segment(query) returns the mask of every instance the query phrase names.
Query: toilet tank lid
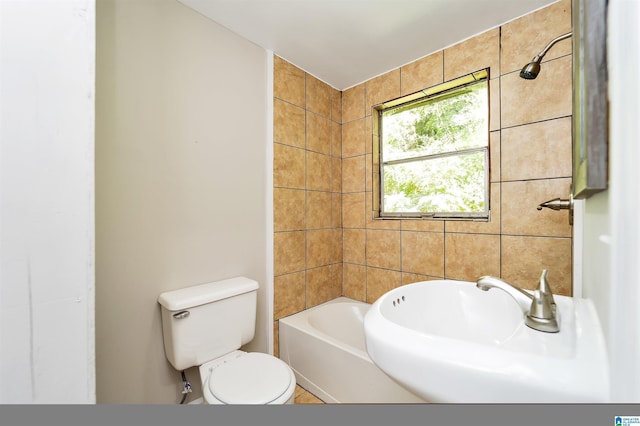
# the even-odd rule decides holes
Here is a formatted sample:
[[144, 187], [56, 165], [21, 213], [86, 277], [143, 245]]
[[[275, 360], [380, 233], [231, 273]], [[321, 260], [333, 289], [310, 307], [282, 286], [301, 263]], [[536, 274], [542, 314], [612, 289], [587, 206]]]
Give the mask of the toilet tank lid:
[[162, 306], [171, 311], [178, 311], [213, 302], [245, 293], [258, 290], [258, 283], [251, 279], [244, 277], [236, 277], [219, 281], [203, 284], [166, 292], [160, 294], [158, 301]]

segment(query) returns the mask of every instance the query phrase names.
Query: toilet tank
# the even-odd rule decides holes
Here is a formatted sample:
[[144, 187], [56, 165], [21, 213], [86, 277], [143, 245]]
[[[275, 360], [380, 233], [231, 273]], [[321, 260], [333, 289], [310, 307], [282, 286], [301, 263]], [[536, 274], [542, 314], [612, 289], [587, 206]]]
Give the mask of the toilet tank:
[[162, 293], [157, 300], [161, 306], [162, 327], [165, 352], [167, 358], [176, 370], [181, 371], [204, 363], [236, 350], [253, 339], [255, 331], [257, 294], [258, 282], [245, 277], [238, 277], [194, 286]]

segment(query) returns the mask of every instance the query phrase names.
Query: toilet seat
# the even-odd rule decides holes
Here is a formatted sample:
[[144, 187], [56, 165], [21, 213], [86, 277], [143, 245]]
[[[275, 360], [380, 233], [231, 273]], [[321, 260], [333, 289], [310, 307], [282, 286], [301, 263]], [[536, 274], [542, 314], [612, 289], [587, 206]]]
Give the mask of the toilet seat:
[[254, 352], [248, 353], [237, 351], [230, 355], [204, 365], [209, 372], [204, 382], [203, 391], [205, 399], [208, 403], [229, 404], [263, 404], [284, 403], [292, 396], [295, 389], [295, 377], [289, 366], [281, 360], [268, 354]]

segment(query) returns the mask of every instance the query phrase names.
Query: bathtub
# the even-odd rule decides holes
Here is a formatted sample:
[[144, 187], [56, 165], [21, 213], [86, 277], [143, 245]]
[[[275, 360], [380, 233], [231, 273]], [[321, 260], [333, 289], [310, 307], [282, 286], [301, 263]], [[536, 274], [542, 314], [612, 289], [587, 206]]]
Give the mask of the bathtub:
[[373, 363], [366, 351], [363, 322], [364, 316], [371, 305], [344, 297], [339, 297], [323, 304], [279, 320], [279, 355], [293, 370], [298, 384], [327, 403], [424, 403], [425, 401], [402, 387], [392, 380]]

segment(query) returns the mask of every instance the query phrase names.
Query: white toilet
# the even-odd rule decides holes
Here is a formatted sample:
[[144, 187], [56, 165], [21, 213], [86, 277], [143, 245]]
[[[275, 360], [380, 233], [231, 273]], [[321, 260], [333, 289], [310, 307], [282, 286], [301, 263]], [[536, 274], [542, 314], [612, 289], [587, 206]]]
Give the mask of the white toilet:
[[258, 282], [244, 277], [237, 277], [231, 279], [199, 285], [162, 293], [158, 300], [161, 306], [164, 343], [166, 357], [177, 371], [199, 365], [204, 401], [209, 404], [292, 404], [296, 383], [294, 373], [286, 363], [276, 357], [262, 353], [240, 351], [240, 347], [254, 339]]

